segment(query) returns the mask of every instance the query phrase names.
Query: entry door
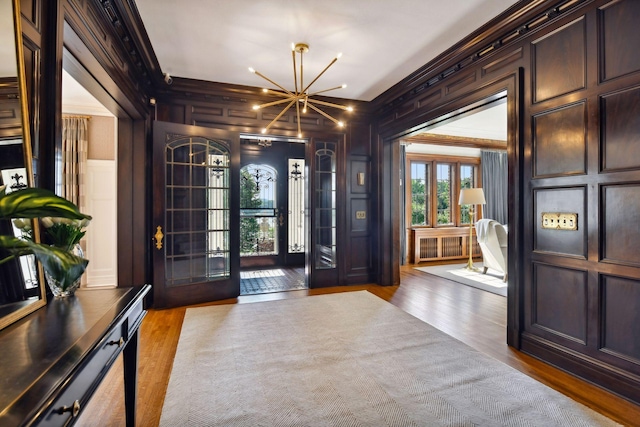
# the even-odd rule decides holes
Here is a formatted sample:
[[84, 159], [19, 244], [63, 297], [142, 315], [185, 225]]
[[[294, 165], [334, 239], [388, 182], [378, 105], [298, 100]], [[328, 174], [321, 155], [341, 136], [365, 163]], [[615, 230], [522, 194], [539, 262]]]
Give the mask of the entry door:
[[305, 219], [305, 200], [307, 181], [305, 174], [305, 148], [303, 144], [274, 141], [267, 147], [259, 145], [254, 140], [242, 140], [240, 185], [241, 189], [240, 215], [241, 219], [240, 242], [242, 267], [288, 266], [303, 266], [305, 257], [306, 224]]
[[154, 306], [167, 307], [191, 304], [239, 296], [239, 216], [239, 170], [240, 148], [238, 133], [200, 127], [161, 122], [154, 122], [152, 181], [153, 185], [153, 228]]

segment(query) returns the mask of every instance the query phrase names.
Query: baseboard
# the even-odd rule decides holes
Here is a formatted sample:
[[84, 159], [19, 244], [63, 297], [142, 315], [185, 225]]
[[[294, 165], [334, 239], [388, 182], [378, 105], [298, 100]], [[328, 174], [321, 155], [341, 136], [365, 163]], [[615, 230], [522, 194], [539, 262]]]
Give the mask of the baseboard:
[[529, 333], [524, 332], [521, 337], [521, 351], [582, 379], [640, 405], [640, 376], [628, 372], [621, 369]]

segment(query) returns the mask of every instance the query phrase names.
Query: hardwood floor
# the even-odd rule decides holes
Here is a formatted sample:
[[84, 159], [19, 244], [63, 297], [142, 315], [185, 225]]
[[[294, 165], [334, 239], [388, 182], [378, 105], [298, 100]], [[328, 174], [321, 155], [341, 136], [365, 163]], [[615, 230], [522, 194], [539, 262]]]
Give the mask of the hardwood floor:
[[[597, 387], [510, 348], [506, 344], [506, 298], [436, 277], [406, 266], [401, 268], [401, 286], [383, 287], [375, 285], [366, 285], [305, 290], [246, 296], [204, 305], [239, 303], [248, 303], [271, 300], [304, 297], [308, 295], [366, 290], [382, 298], [472, 347], [501, 361], [624, 425], [640, 427], [640, 407]], [[150, 310], [141, 327], [139, 362], [137, 426], [158, 426], [158, 424], [186, 307], [166, 310]], [[113, 368], [79, 419], [79, 426], [124, 426], [122, 366], [120, 362]]]

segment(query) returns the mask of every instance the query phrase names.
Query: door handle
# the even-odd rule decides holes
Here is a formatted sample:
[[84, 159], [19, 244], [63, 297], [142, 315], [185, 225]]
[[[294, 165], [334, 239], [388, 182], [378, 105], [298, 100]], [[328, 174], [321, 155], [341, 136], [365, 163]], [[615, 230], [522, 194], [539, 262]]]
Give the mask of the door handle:
[[163, 246], [162, 242], [164, 235], [162, 232], [162, 228], [161, 226], [157, 226], [156, 232], [154, 236], [154, 237], [156, 241], [156, 248], [159, 250], [161, 250]]
[[282, 213], [280, 213], [279, 217], [278, 221], [279, 219], [279, 225], [282, 226], [284, 225], [284, 218]]

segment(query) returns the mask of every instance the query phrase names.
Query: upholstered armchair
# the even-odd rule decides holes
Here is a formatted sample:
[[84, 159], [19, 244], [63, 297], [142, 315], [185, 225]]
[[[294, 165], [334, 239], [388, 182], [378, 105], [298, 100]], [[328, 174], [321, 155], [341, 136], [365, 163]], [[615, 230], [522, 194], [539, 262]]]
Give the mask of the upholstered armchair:
[[507, 282], [507, 255], [508, 251], [507, 236], [507, 228], [495, 220], [489, 219], [480, 219], [476, 224], [476, 232], [477, 240], [482, 252], [484, 269], [483, 274], [486, 274], [488, 268], [496, 270], [503, 274], [503, 281]]

